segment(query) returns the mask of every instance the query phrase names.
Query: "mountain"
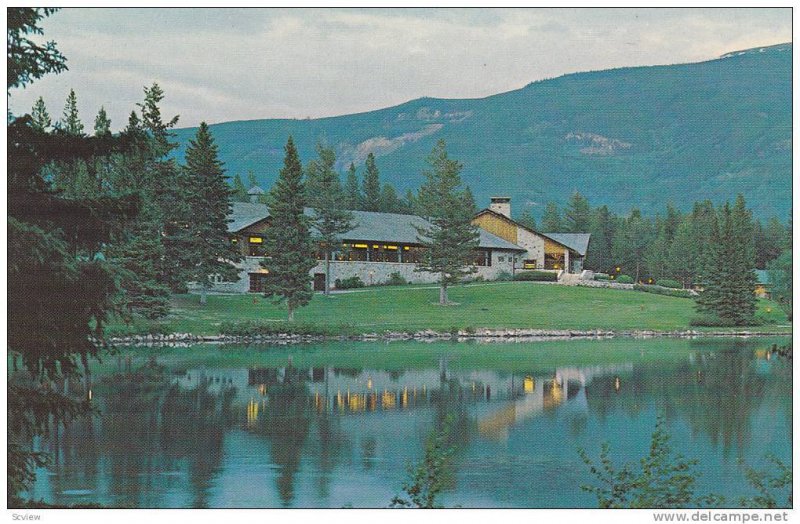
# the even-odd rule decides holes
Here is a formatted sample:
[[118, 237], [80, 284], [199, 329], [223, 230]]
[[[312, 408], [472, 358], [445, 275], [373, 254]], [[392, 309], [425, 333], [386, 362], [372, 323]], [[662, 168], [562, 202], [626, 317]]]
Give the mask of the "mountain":
[[[335, 147], [340, 170], [344, 171], [351, 161], [361, 168], [368, 153], [374, 151], [383, 181], [390, 181], [402, 192], [420, 185], [426, 157], [438, 139], [446, 139], [450, 156], [464, 163], [463, 178], [472, 188], [479, 205], [487, 205], [490, 195], [511, 195], [516, 215], [529, 205], [537, 216], [549, 199], [563, 205], [576, 189], [589, 198], [592, 205], [605, 205], [622, 214], [634, 206], [649, 214], [662, 211], [668, 201], [685, 210], [696, 200], [709, 199], [719, 203], [742, 192], [756, 216], [787, 218], [791, 208], [792, 160], [792, 43], [768, 47], [734, 52], [702, 63], [627, 68], [571, 74], [530, 84], [521, 89], [479, 99], [418, 99], [394, 107], [358, 114], [307, 120], [277, 119], [227, 122], [210, 126], [230, 176], [252, 170], [265, 189], [270, 188], [282, 164], [286, 136], [292, 134], [304, 161], [313, 157], [318, 139]], [[195, 128], [177, 130], [182, 153]]]

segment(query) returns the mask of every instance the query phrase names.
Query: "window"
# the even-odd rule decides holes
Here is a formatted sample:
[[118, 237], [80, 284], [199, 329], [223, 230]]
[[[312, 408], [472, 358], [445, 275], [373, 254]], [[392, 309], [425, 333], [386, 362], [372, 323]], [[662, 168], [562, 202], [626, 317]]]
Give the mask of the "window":
[[266, 282], [268, 275], [267, 273], [249, 273], [249, 292], [258, 293], [264, 292]]
[[538, 267], [537, 264], [537, 260], [535, 259], [526, 259], [523, 264], [523, 268], [526, 269], [535, 269]]
[[[491, 266], [491, 250], [476, 250], [476, 255], [474, 261], [474, 265], [479, 266]], [[498, 261], [503, 261], [503, 257], [498, 257]]]
[[256, 256], [258, 257], [265, 256], [265, 250], [263, 244], [263, 237], [259, 236], [249, 236], [248, 241], [248, 256]]

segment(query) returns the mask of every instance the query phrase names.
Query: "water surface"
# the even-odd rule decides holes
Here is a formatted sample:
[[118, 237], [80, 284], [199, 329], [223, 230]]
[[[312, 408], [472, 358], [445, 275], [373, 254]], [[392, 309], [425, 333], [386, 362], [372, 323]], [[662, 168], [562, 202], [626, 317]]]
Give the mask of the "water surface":
[[[498, 344], [393, 342], [335, 343], [303, 347], [222, 347], [203, 345], [182, 348], [136, 349], [106, 359], [95, 371], [91, 397], [101, 413], [93, 419], [74, 422], [36, 445], [52, 455], [52, 465], [39, 471], [31, 497], [60, 505], [95, 502], [108, 507], [386, 507], [408, 477], [406, 466], [421, 457], [425, 438], [446, 419], [451, 419], [455, 452], [452, 476], [441, 502], [448, 507], [596, 507], [596, 500], [579, 487], [592, 481], [576, 450], [583, 447], [596, 459], [602, 442], [610, 442], [615, 461], [636, 460], [646, 453], [658, 414], [665, 415], [675, 450], [699, 461], [698, 492], [736, 496], [753, 495], [744, 478], [744, 464], [762, 466], [766, 452], [791, 462], [791, 364], [769, 353], [773, 339], [695, 341], [659, 339]], [[161, 371], [136, 371], [147, 364]]]

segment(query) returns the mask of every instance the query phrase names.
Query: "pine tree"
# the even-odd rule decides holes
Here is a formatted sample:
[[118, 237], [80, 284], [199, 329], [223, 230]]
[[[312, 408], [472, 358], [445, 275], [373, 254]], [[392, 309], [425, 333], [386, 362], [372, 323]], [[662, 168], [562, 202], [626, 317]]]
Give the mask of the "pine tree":
[[613, 262], [616, 267], [620, 267], [620, 273], [628, 274], [638, 281], [642, 275], [645, 255], [646, 250], [653, 238], [653, 234], [651, 224], [643, 218], [640, 211], [634, 208], [628, 218], [621, 221], [613, 240], [612, 249]]
[[467, 185], [464, 190], [464, 196], [465, 204], [469, 209], [473, 216], [478, 213], [478, 208], [473, 194], [470, 187]]
[[35, 103], [32, 109], [31, 117], [32, 119], [32, 126], [40, 131], [48, 131], [52, 125], [51, 117], [47, 111], [45, 103], [42, 97], [40, 96]]
[[554, 202], [548, 202], [542, 218], [542, 226], [543, 232], [561, 232], [564, 228], [560, 212], [557, 206]]
[[233, 201], [238, 202], [248, 202], [248, 188], [244, 184], [240, 176], [237, 172], [233, 179], [233, 192], [231, 197]]
[[362, 199], [356, 168], [352, 162], [349, 167], [344, 188], [344, 205], [345, 209], [354, 210], [359, 210]]
[[94, 136], [99, 137], [106, 137], [111, 136], [111, 128], [110, 130], [111, 122], [104, 108], [102, 105], [95, 119], [94, 128]]
[[396, 193], [394, 186], [388, 183], [385, 183], [382, 190], [380, 200], [380, 211], [387, 213], [399, 213], [402, 209], [402, 204]]
[[338, 250], [341, 243], [341, 235], [353, 229], [353, 214], [346, 210], [345, 203], [346, 199], [340, 183], [338, 174], [334, 171], [335, 161], [335, 154], [333, 150], [318, 144], [317, 148], [318, 158], [309, 163], [307, 170], [309, 174], [307, 183], [308, 203], [314, 214], [314, 225], [325, 262], [325, 283], [324, 294], [329, 296], [331, 275], [330, 269], [332, 254]]
[[274, 298], [277, 303], [286, 301], [289, 321], [293, 320], [296, 309], [307, 304], [313, 296], [309, 273], [316, 264], [315, 249], [311, 239], [309, 218], [304, 215], [306, 200], [302, 166], [293, 141], [290, 135], [285, 148], [286, 153], [283, 167], [277, 180], [269, 192], [269, 200], [271, 223], [265, 235], [265, 247], [268, 255], [261, 264], [269, 271], [265, 284], [265, 296]]
[[84, 136], [84, 126], [79, 117], [77, 106], [77, 98], [74, 89], [70, 89], [69, 95], [68, 95], [63, 113], [62, 119], [59, 124], [59, 128], [68, 134], [78, 136]]
[[667, 271], [670, 277], [678, 280], [682, 283], [684, 287], [688, 287], [696, 279], [698, 263], [696, 258], [694, 245], [695, 243], [694, 230], [691, 218], [686, 218], [678, 226], [667, 254]]
[[229, 238], [227, 230], [228, 218], [231, 208], [230, 200], [233, 192], [227, 183], [222, 163], [218, 158], [218, 150], [206, 123], [202, 121], [194, 139], [190, 141], [186, 151], [185, 179], [188, 198], [189, 218], [187, 225], [187, 235], [192, 238], [190, 257], [192, 263], [187, 270], [187, 277], [201, 285], [201, 304], [206, 304], [206, 290], [213, 286], [212, 277], [219, 277], [227, 281], [238, 280], [238, 271], [232, 263], [241, 259], [239, 252]]
[[517, 222], [526, 227], [535, 230], [537, 229], [536, 221], [530, 210], [531, 209], [526, 209], [520, 216], [517, 220]]
[[563, 224], [566, 232], [575, 233], [584, 233], [589, 232], [591, 216], [591, 209], [588, 200], [576, 191], [572, 195], [565, 211]]
[[613, 264], [612, 254], [612, 250], [616, 229], [617, 218], [610, 213], [607, 206], [601, 206], [593, 211], [589, 231], [591, 235], [591, 239], [585, 261], [585, 266], [596, 271], [607, 271], [611, 269]]
[[738, 194], [731, 213], [733, 244], [734, 248], [731, 272], [734, 276], [735, 287], [734, 306], [735, 311], [734, 322], [738, 325], [743, 325], [752, 322], [756, 309], [756, 298], [754, 292], [757, 281], [755, 270], [755, 264], [756, 260], [753, 237], [753, 226], [751, 213], [747, 208], [743, 194]]
[[[15, 369], [23, 376], [9, 374], [7, 389], [7, 506], [20, 507], [25, 505], [22, 495], [35, 479], [35, 468], [43, 466], [46, 457], [32, 448], [32, 440], [46, 434], [52, 423], [65, 423], [92, 410], [91, 402], [62, 394], [56, 384], [64, 380], [83, 380], [86, 392], [91, 386], [89, 359], [98, 354], [102, 346], [104, 323], [113, 308], [112, 298], [117, 292], [112, 267], [98, 255], [120, 220], [136, 214], [137, 200], [129, 196], [92, 199], [69, 199], [54, 191], [41, 169], [52, 161], [67, 163], [124, 148], [121, 140], [101, 144], [97, 139], [58, 133], [48, 133], [32, 124], [32, 117], [7, 115], [8, 162], [7, 169], [8, 208], [7, 213], [7, 294], [8, 316], [7, 348]], [[7, 11], [7, 90], [22, 87], [47, 74], [65, 71], [65, 59], [54, 42], [38, 43], [30, 36], [41, 34], [40, 21], [54, 12], [51, 8], [9, 7]]]
[[140, 105], [142, 116], [142, 128], [148, 133], [147, 184], [148, 190], [160, 216], [159, 227], [165, 256], [156, 264], [160, 281], [174, 292], [183, 292], [188, 278], [187, 269], [192, 263], [187, 256], [191, 251], [192, 240], [188, 233], [186, 226], [190, 214], [186, 200], [182, 193], [185, 183], [182, 179], [184, 174], [178, 167], [171, 154], [179, 145], [172, 141], [174, 134], [170, 131], [176, 124], [179, 117], [175, 116], [165, 122], [162, 117], [159, 105], [165, 97], [164, 92], [156, 82], [152, 86], [144, 88], [145, 99]]
[[363, 199], [361, 208], [366, 211], [380, 211], [381, 201], [381, 188], [378, 169], [376, 165], [374, 154], [369, 153], [365, 163], [365, 172], [363, 182]]
[[464, 276], [474, 273], [476, 269], [471, 266], [479, 240], [477, 228], [472, 225], [473, 213], [462, 185], [460, 174], [463, 165], [448, 157], [445, 142], [441, 139], [434, 148], [428, 159], [431, 169], [422, 173], [427, 181], [420, 187], [418, 200], [419, 212], [431, 223], [430, 227], [418, 228], [418, 240], [425, 249], [422, 261], [416, 270], [439, 274], [440, 296], [439, 305], [448, 305], [447, 286], [460, 282]]
[[142, 203], [141, 211], [134, 221], [127, 225], [122, 232], [114, 237], [105, 250], [105, 255], [118, 271], [118, 278], [123, 292], [119, 298], [118, 303], [125, 319], [130, 321], [135, 314], [150, 319], [161, 318], [169, 312], [169, 288], [161, 282], [160, 271], [165, 254], [162, 238], [162, 215], [153, 195], [152, 162], [150, 139], [136, 112], [132, 111], [122, 135], [125, 141], [132, 145], [125, 154], [110, 155], [107, 185], [110, 192], [121, 194], [131, 193], [140, 195]]
[[405, 196], [404, 201], [404, 205], [405, 213], [410, 214], [418, 214], [417, 207], [417, 198], [412, 190], [408, 189]]

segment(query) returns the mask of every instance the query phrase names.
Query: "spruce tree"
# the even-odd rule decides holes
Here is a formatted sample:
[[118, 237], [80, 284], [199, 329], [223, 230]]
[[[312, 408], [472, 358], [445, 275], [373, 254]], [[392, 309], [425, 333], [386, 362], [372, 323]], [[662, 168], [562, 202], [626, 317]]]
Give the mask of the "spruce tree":
[[552, 201], [547, 203], [542, 219], [542, 226], [543, 232], [562, 232], [564, 228], [560, 212], [557, 205]]
[[448, 158], [445, 141], [439, 140], [427, 160], [432, 169], [422, 172], [426, 180], [419, 190], [418, 204], [420, 213], [431, 223], [430, 227], [418, 228], [418, 241], [425, 248], [421, 263], [416, 270], [439, 274], [440, 295], [439, 300], [440, 305], [448, 304], [447, 290], [450, 285], [458, 283], [466, 276], [476, 271], [472, 264], [479, 239], [478, 229], [472, 224], [474, 213], [462, 184], [460, 173], [462, 166], [458, 161]]
[[84, 126], [79, 117], [77, 106], [77, 98], [74, 89], [70, 89], [66, 102], [62, 118], [59, 124], [60, 129], [68, 134], [78, 136], [83, 136], [84, 132]]
[[696, 278], [698, 264], [696, 259], [694, 246], [695, 242], [693, 225], [690, 217], [686, 217], [678, 226], [671, 244], [670, 244], [667, 255], [667, 271], [670, 277], [678, 280], [682, 283], [684, 287], [688, 287]]
[[585, 261], [585, 266], [596, 271], [608, 271], [613, 267], [612, 252], [617, 220], [615, 216], [610, 213], [607, 206], [601, 206], [593, 211], [589, 231], [591, 235], [591, 239]]
[[32, 109], [31, 118], [32, 120], [31, 125], [36, 129], [40, 131], [48, 131], [52, 125], [51, 118], [47, 110], [43, 98], [40, 96], [35, 103]]
[[268, 270], [265, 286], [265, 296], [274, 298], [276, 304], [286, 301], [289, 321], [293, 320], [296, 309], [307, 304], [313, 296], [309, 272], [316, 265], [315, 248], [311, 239], [309, 218], [303, 214], [306, 203], [306, 193], [303, 178], [303, 169], [291, 135], [285, 147], [284, 167], [280, 171], [279, 176], [268, 195], [271, 222], [265, 236], [265, 246], [267, 255], [261, 265]]
[[743, 194], [739, 194], [732, 209], [731, 216], [733, 230], [732, 235], [733, 244], [736, 248], [733, 252], [732, 269], [735, 285], [734, 305], [735, 313], [733, 318], [736, 325], [744, 325], [752, 322], [756, 309], [756, 297], [754, 292], [757, 281], [755, 270], [756, 261], [753, 236], [753, 226], [751, 213], [747, 208]]
[[572, 195], [565, 210], [564, 215], [563, 226], [565, 226], [565, 232], [574, 233], [584, 233], [589, 232], [591, 216], [591, 209], [588, 200], [577, 191], [572, 194]]
[[366, 211], [380, 211], [381, 203], [381, 188], [378, 170], [373, 153], [369, 153], [365, 163], [365, 172], [363, 182], [363, 199], [361, 208]]
[[99, 137], [106, 137], [111, 136], [111, 122], [107, 115], [105, 110], [102, 105], [95, 119], [94, 128], [94, 136]]
[[317, 148], [318, 158], [310, 162], [307, 168], [309, 174], [307, 183], [308, 205], [312, 208], [314, 215], [314, 227], [319, 245], [324, 255], [325, 265], [325, 277], [324, 295], [330, 295], [331, 270], [331, 259], [334, 252], [338, 250], [341, 243], [341, 235], [353, 229], [353, 214], [346, 210], [345, 203], [345, 198], [338, 175], [334, 169], [336, 158], [333, 150], [318, 144]]
[[[123, 150], [123, 141], [101, 142], [94, 138], [47, 132], [33, 124], [29, 115], [17, 116], [9, 114], [7, 120], [8, 157], [7, 176], [8, 203], [7, 218], [7, 299], [8, 311], [7, 350], [15, 373], [9, 373], [7, 389], [7, 507], [22, 507], [30, 502], [22, 499], [24, 491], [34, 482], [36, 468], [45, 465], [45, 454], [35, 450], [31, 441], [46, 434], [53, 424], [68, 423], [77, 416], [90, 413], [93, 407], [87, 396], [82, 399], [63, 394], [57, 385], [66, 380], [83, 381], [85, 396], [91, 387], [89, 359], [97, 355], [103, 346], [104, 323], [113, 309], [112, 299], [117, 290], [112, 267], [99, 254], [119, 221], [136, 213], [137, 199], [127, 196], [72, 200], [53, 190], [48, 178], [43, 175], [43, 167], [50, 162], [66, 163]], [[53, 42], [40, 43], [30, 37], [41, 33], [40, 20], [56, 11], [50, 8], [8, 7], [7, 12], [7, 93], [49, 74], [66, 70], [65, 59]]]
[[237, 172], [233, 179], [233, 186], [232, 190], [233, 192], [231, 197], [233, 201], [238, 202], [248, 202], [248, 188], [244, 184], [240, 176]]
[[233, 192], [227, 184], [222, 162], [218, 159], [218, 150], [206, 123], [202, 121], [194, 139], [190, 141], [186, 151], [185, 179], [189, 213], [187, 225], [187, 234], [192, 239], [190, 257], [191, 263], [187, 269], [187, 277], [201, 286], [201, 294], [200, 303], [205, 305], [207, 289], [213, 286], [212, 278], [218, 277], [226, 281], [238, 280], [238, 271], [232, 263], [241, 259], [238, 249], [230, 240], [227, 229], [231, 207], [230, 200]]
[[153, 216], [159, 215], [159, 228], [165, 256], [156, 264], [160, 281], [174, 292], [182, 292], [189, 277], [187, 273], [188, 269], [193, 263], [190, 258], [192, 240], [186, 227], [190, 212], [182, 191], [186, 183], [182, 180], [184, 172], [178, 168], [175, 159], [170, 155], [179, 145], [172, 141], [175, 135], [171, 131], [179, 119], [177, 115], [166, 121], [162, 118], [160, 104], [166, 95], [156, 82], [152, 86], [144, 88], [145, 99], [140, 105], [142, 117], [142, 127], [148, 134], [148, 155], [146, 169], [148, 190], [156, 209]]
[[396, 193], [394, 186], [389, 183], [384, 183], [381, 194], [379, 211], [387, 213], [399, 213], [402, 209], [402, 204]]
[[344, 188], [344, 203], [345, 209], [354, 210], [359, 210], [362, 199], [356, 168], [352, 162], [349, 167]]

